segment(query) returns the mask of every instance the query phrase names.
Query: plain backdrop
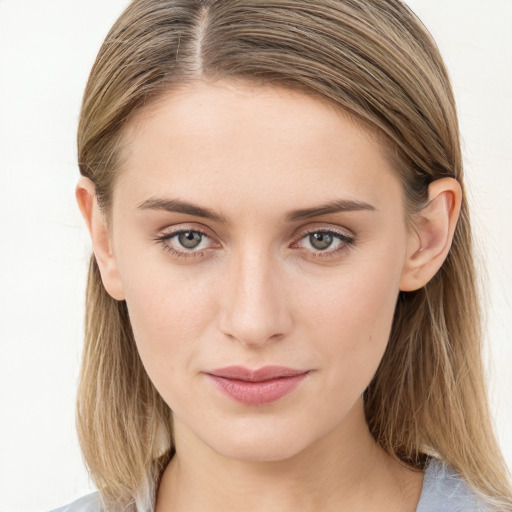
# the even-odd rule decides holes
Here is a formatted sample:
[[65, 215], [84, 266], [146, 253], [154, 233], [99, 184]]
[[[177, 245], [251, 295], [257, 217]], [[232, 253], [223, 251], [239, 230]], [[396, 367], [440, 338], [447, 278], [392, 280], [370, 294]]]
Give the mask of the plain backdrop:
[[[0, 431], [0, 512], [34, 512], [48, 510], [70, 501], [92, 489], [81, 460], [74, 425], [74, 401], [81, 349], [86, 265], [90, 251], [89, 239], [75, 205], [74, 188], [78, 176], [75, 137], [81, 97], [92, 62], [108, 29], [127, 4], [125, 0], [0, 0]], [[481, 257], [487, 268], [487, 277], [482, 277], [487, 296], [488, 328], [487, 362], [496, 426], [507, 461], [512, 464], [512, 308], [512, 0], [410, 0], [409, 4], [418, 13], [439, 44], [451, 74], [458, 103], [473, 216]]]

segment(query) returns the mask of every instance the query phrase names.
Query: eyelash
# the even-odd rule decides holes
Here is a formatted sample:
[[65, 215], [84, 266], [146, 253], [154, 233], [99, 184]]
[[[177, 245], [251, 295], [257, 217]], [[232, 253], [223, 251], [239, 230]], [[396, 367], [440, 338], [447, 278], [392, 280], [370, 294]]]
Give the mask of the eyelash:
[[346, 234], [332, 229], [322, 229], [320, 228], [302, 232], [297, 239], [297, 241], [292, 244], [292, 247], [305, 238], [314, 234], [318, 234], [327, 235], [332, 237], [340, 243], [335, 249], [327, 249], [323, 251], [319, 250], [308, 250], [308, 256], [313, 259], [326, 258], [334, 258], [349, 250], [351, 246], [353, 246], [355, 242], [355, 237]]
[[204, 256], [207, 250], [202, 250], [196, 251], [192, 250], [188, 251], [184, 249], [183, 251], [176, 250], [171, 246], [167, 244], [171, 239], [176, 237], [184, 233], [196, 233], [201, 235], [202, 237], [211, 238], [208, 234], [201, 230], [196, 228], [197, 229], [179, 229], [179, 230], [164, 234], [155, 238], [155, 241], [160, 244], [165, 251], [169, 252], [172, 256], [185, 259], [190, 257], [195, 258], [199, 257], [200, 258]]
[[[341, 242], [337, 248], [323, 251], [319, 250], [308, 250], [310, 258], [333, 258], [348, 250], [355, 242], [355, 237], [340, 232], [332, 229], [316, 229], [300, 233], [301, 234], [291, 246], [292, 247], [305, 238], [313, 234], [321, 234], [331, 236]], [[161, 235], [155, 238], [155, 242], [161, 245], [163, 249], [175, 257], [184, 259], [189, 258], [200, 258], [204, 257], [208, 249], [198, 250], [199, 251], [189, 250], [177, 250], [168, 244], [170, 240], [184, 233], [195, 233], [207, 238], [212, 239], [209, 235], [200, 229], [182, 229]]]

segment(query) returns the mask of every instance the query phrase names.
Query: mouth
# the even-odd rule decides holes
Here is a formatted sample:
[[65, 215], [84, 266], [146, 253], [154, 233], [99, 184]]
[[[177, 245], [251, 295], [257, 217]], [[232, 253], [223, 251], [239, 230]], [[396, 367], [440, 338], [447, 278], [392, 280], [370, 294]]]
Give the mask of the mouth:
[[242, 404], [255, 406], [268, 404], [274, 402], [287, 395], [297, 388], [302, 381], [308, 376], [311, 370], [301, 370], [278, 366], [268, 366], [253, 370], [240, 366], [232, 366], [211, 371], [206, 373], [217, 389], [230, 398]]

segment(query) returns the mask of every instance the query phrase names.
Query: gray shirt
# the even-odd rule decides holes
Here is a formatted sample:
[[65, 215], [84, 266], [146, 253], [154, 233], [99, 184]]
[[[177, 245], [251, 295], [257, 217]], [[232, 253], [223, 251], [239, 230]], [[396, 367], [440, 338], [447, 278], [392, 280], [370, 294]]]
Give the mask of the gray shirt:
[[[420, 498], [416, 512], [491, 512], [492, 508], [478, 499], [468, 486], [454, 470], [438, 460], [431, 459], [425, 471], [423, 486]], [[94, 493], [80, 499], [69, 505], [53, 512], [100, 512], [98, 494]]]
[[420, 498], [416, 512], [490, 512], [493, 510], [490, 506], [483, 503], [474, 493], [454, 469], [435, 459], [431, 459], [425, 471], [423, 486]]

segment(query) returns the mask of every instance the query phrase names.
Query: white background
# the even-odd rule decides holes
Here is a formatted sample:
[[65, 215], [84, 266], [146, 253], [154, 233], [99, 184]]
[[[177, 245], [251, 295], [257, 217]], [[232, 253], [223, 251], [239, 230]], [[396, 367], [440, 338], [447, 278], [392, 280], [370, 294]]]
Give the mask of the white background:
[[[91, 489], [81, 460], [74, 427], [74, 399], [81, 347], [85, 270], [90, 249], [88, 238], [74, 202], [74, 187], [77, 177], [75, 134], [82, 92], [93, 60], [108, 29], [126, 5], [128, 0], [0, 0], [0, 447], [0, 512], [38, 512], [65, 504]], [[512, 0], [409, 0], [409, 4], [418, 13], [437, 40], [452, 76], [459, 108], [467, 170], [476, 231], [489, 275], [484, 280], [488, 296], [489, 372], [497, 429], [507, 461], [512, 466], [512, 317]]]

